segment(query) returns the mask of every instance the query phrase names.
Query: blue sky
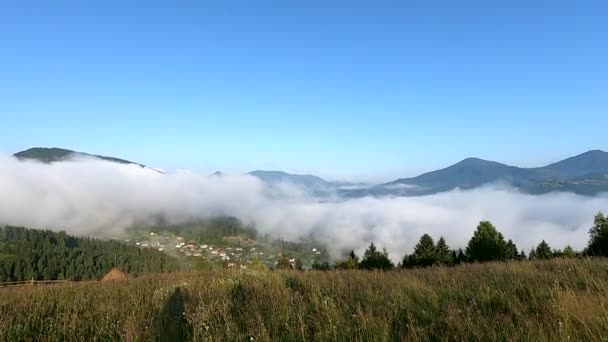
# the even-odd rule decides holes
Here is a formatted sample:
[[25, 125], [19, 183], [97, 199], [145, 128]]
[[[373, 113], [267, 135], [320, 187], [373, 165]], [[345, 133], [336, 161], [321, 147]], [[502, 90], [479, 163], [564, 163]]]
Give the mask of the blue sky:
[[0, 10], [0, 151], [13, 152], [33, 146], [56, 146], [131, 159], [164, 169], [224, 170], [236, 172], [262, 168], [312, 173], [331, 178], [389, 179], [439, 168], [472, 156], [525, 166], [539, 165], [592, 149], [608, 149], [608, 1], [287, 1], [3, 1]]

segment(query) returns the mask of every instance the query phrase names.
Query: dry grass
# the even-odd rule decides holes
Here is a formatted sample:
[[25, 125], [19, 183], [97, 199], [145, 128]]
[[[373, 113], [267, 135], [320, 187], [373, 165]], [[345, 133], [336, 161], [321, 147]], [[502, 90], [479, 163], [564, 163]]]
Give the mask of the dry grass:
[[128, 276], [123, 272], [116, 268], [114, 268], [104, 276], [101, 280], [102, 281], [123, 281], [128, 279]]
[[0, 289], [0, 340], [159, 340], [270, 341], [297, 341], [306, 340], [329, 341], [562, 341], [604, 341], [608, 335], [608, 259], [589, 260], [560, 260], [466, 265], [451, 269], [443, 268], [387, 272], [347, 271], [323, 272], [293, 272], [215, 271], [142, 277], [124, 282], [75, 284]]

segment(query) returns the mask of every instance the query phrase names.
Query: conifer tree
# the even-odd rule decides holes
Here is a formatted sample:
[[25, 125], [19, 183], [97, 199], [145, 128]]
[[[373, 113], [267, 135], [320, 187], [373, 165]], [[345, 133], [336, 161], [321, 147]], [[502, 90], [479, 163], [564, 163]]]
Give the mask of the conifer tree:
[[549, 259], [553, 257], [553, 254], [551, 249], [545, 240], [542, 240], [536, 248], [535, 251], [535, 257], [538, 259]]
[[377, 250], [376, 246], [372, 242], [368, 248], [365, 252], [360, 264], [361, 268], [366, 269], [377, 269], [386, 270], [394, 268], [394, 265], [388, 256], [388, 253], [384, 248], [382, 252]]
[[585, 254], [596, 256], [608, 256], [608, 217], [606, 217], [600, 212], [595, 216], [594, 220], [594, 224], [589, 231], [590, 238], [588, 246], [586, 249]]
[[489, 221], [482, 221], [478, 226], [473, 236], [470, 240], [466, 249], [466, 256], [469, 261], [480, 261], [478, 262], [490, 261], [505, 260], [506, 258], [507, 244], [504, 239], [504, 238]]
[[452, 255], [448, 246], [444, 238], [442, 237], [441, 236], [437, 243], [436, 248], [436, 262], [441, 264], [448, 265], [452, 264], [453, 260]]

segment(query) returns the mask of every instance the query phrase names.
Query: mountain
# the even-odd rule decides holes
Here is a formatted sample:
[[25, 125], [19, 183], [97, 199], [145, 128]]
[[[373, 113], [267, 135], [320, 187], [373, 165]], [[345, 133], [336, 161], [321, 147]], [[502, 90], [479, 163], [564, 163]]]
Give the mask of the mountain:
[[552, 174], [557, 178], [562, 179], [570, 179], [584, 176], [595, 173], [601, 173], [608, 172], [608, 153], [600, 150], [593, 150], [549, 165], [542, 168], [545, 171]]
[[297, 185], [309, 188], [321, 187], [325, 188], [332, 187], [331, 183], [325, 180], [320, 177], [312, 175], [307, 175], [291, 174], [281, 171], [273, 171], [258, 170], [247, 173], [258, 178], [263, 181], [270, 184], [275, 184], [287, 182]]
[[145, 165], [118, 158], [98, 155], [97, 155], [65, 149], [59, 148], [49, 148], [35, 147], [14, 154], [14, 156], [21, 160], [36, 160], [45, 163], [50, 163], [64, 161], [83, 157], [94, 158], [117, 163], [126, 164], [133, 164], [142, 167]]
[[428, 189], [435, 192], [438, 190], [449, 190], [455, 187], [458, 187], [466, 189], [478, 187], [484, 184], [501, 180], [511, 183], [516, 183], [529, 177], [529, 172], [526, 170], [492, 161], [489, 161], [476, 158], [468, 158], [460, 162], [449, 167], [437, 171], [429, 172], [413, 178], [401, 179], [385, 184], [387, 186], [402, 184], [406, 184], [413, 185], [421, 189]]
[[[369, 193], [373, 195], [397, 195], [402, 196], [432, 194], [457, 188], [466, 189], [472, 189], [486, 184], [499, 182], [518, 188], [523, 192], [537, 194], [555, 191], [565, 191], [588, 195], [594, 195], [598, 193], [608, 191], [608, 152], [593, 150], [543, 167], [533, 168], [521, 168], [476, 158], [468, 158], [458, 163], [443, 169], [426, 173], [412, 178], [403, 178], [371, 188]], [[346, 195], [360, 196], [365, 193], [360, 192]]]
[[[338, 182], [327, 181], [320, 177], [312, 175], [291, 174], [281, 171], [258, 170], [247, 173], [270, 185], [290, 183], [300, 187], [317, 196], [333, 196], [337, 194], [347, 197], [386, 196], [415, 196], [431, 194], [458, 189], [473, 189], [491, 183], [499, 183], [514, 187], [525, 193], [540, 194], [556, 191], [592, 195], [608, 191], [608, 151], [592, 150], [570, 158], [541, 167], [531, 168], [522, 168], [477, 158], [468, 158], [446, 168], [429, 172], [410, 178], [401, 178], [394, 181], [374, 186], [360, 183]], [[47, 163], [58, 162], [80, 157], [96, 158], [117, 163], [132, 164], [145, 167], [141, 164], [118, 158], [91, 154], [58, 148], [32, 148], [13, 155], [21, 160], [32, 159]], [[222, 173], [218, 171], [209, 176], [222, 177]]]

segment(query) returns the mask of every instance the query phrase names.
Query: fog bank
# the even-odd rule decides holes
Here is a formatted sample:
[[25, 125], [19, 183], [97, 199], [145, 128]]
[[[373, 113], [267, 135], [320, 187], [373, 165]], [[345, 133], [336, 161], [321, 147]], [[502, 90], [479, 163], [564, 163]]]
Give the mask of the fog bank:
[[491, 220], [504, 235], [527, 251], [543, 239], [556, 249], [569, 244], [580, 250], [587, 244], [589, 228], [596, 212], [608, 209], [608, 196], [588, 197], [566, 193], [527, 195], [503, 186], [488, 186], [470, 191], [456, 190], [440, 194], [418, 197], [339, 199], [324, 202], [309, 195], [304, 190], [289, 184], [269, 187], [253, 176], [241, 175], [208, 176], [190, 173], [163, 174], [134, 165], [119, 164], [92, 159], [83, 159], [50, 164], [18, 160], [10, 156], [0, 155], [0, 223], [66, 231], [76, 235], [110, 236], [119, 234], [135, 223], [153, 223], [160, 217], [174, 223], [220, 215], [232, 215], [255, 225], [260, 232], [293, 239], [313, 233], [330, 247], [331, 254], [335, 257], [347, 248], [361, 252], [371, 241], [388, 249], [394, 261], [400, 259], [405, 252], [410, 252], [422, 233], [430, 233], [434, 239], [444, 235], [451, 248], [464, 247], [480, 220]]

